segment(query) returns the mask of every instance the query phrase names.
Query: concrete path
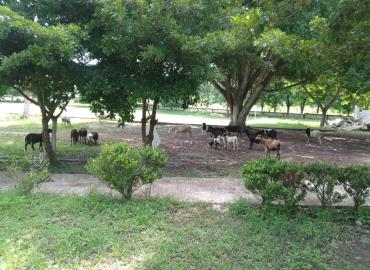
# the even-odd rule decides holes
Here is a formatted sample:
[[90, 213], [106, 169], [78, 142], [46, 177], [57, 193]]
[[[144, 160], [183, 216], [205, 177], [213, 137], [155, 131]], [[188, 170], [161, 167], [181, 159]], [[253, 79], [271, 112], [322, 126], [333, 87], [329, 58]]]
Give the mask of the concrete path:
[[[229, 203], [239, 199], [243, 198], [254, 204], [262, 203], [260, 197], [245, 189], [242, 179], [212, 178], [195, 178], [173, 177], [165, 177], [150, 185], [144, 185], [134, 192], [134, 198], [142, 198], [150, 195], [150, 197], [161, 197], [168, 196], [179, 200], [195, 202], [193, 201], [200, 201], [218, 204]], [[73, 193], [83, 195], [87, 194], [91, 189], [95, 189], [100, 192], [107, 193], [118, 196], [118, 193], [104, 185], [95, 177], [91, 175], [79, 174], [52, 174], [53, 181], [42, 184], [38, 191], [45, 192], [53, 192], [61, 194]], [[0, 190], [9, 190], [14, 186], [14, 182], [6, 177], [4, 172], [0, 172]], [[319, 205], [319, 202], [314, 194], [309, 193], [302, 205]], [[348, 198], [337, 205], [352, 205], [352, 200]], [[365, 205], [370, 207], [370, 197]], [[338, 192], [345, 193], [339, 186]]]

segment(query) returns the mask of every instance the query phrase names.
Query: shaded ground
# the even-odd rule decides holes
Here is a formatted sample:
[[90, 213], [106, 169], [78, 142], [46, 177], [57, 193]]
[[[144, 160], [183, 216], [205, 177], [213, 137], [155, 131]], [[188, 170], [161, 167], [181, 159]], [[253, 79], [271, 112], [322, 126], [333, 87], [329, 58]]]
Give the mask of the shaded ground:
[[[217, 151], [209, 147], [208, 143], [212, 139], [208, 136], [202, 136], [199, 126], [193, 126], [193, 136], [190, 138], [184, 134], [173, 136], [168, 133], [171, 126], [161, 126], [157, 129], [162, 141], [161, 147], [166, 150], [169, 156], [169, 160], [167, 166], [167, 175], [196, 176], [224, 176], [241, 177], [239, 170], [241, 165], [250, 160], [256, 159], [264, 156], [264, 148], [260, 145], [254, 145], [252, 150], [249, 149], [249, 140], [245, 135], [240, 138], [238, 151], [225, 150]], [[312, 138], [310, 144], [306, 144], [305, 130], [278, 130], [278, 137], [282, 143], [282, 148], [281, 155], [283, 159], [296, 162], [307, 162], [322, 161], [326, 163], [336, 163], [340, 165], [353, 164], [353, 163], [370, 165], [370, 133], [348, 133], [326, 132], [321, 146]], [[141, 143], [140, 138], [140, 131], [138, 126], [129, 126], [123, 133], [123, 138], [130, 143], [137, 145]]]

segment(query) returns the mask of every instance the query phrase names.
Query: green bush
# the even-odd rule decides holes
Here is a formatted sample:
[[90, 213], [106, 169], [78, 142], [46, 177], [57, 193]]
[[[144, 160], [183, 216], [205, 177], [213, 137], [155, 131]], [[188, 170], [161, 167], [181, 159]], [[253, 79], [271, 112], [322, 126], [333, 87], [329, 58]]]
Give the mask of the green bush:
[[89, 160], [88, 169], [91, 173], [95, 174], [99, 179], [110, 187], [121, 193], [125, 199], [130, 199], [134, 190], [143, 184], [151, 183], [155, 180], [163, 176], [163, 169], [167, 160], [166, 155], [163, 150], [146, 147], [135, 148], [127, 143], [120, 142], [114, 144], [102, 146], [101, 152], [97, 158]]
[[245, 180], [245, 184], [246, 188], [258, 194], [262, 197], [262, 204], [270, 203], [274, 200], [279, 199], [284, 201], [286, 207], [290, 208], [294, 208], [298, 202], [304, 200], [307, 191], [303, 182], [304, 174], [299, 165], [290, 164], [285, 161], [272, 157], [267, 157], [246, 163], [242, 168], [242, 174]]
[[365, 203], [366, 197], [370, 196], [370, 171], [368, 167], [364, 165], [351, 165], [341, 170], [341, 174], [339, 176], [339, 180], [342, 184], [346, 192], [352, 197], [354, 204], [354, 210], [357, 214], [359, 206]]
[[44, 155], [39, 153], [39, 156], [35, 156], [31, 159], [32, 158], [25, 157], [18, 159], [15, 157], [13, 157], [9, 166], [7, 167], [6, 172], [7, 176], [11, 178], [15, 181], [15, 188], [17, 192], [24, 195], [29, 194], [42, 183], [50, 180], [50, 175], [48, 169], [48, 163]]
[[304, 170], [307, 176], [307, 180], [311, 183], [308, 186], [308, 190], [315, 193], [316, 196], [324, 207], [337, 203], [343, 200], [347, 196], [335, 191], [335, 187], [338, 183], [338, 178], [340, 173], [340, 169], [335, 165], [329, 165], [319, 162], [305, 165]]

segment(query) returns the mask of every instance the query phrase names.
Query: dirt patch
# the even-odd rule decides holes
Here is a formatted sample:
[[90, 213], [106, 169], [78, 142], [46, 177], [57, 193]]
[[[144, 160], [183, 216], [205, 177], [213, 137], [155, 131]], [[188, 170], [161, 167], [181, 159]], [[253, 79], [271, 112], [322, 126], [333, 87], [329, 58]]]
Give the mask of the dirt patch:
[[[158, 126], [158, 132], [161, 138], [161, 148], [165, 149], [169, 157], [166, 169], [169, 175], [173, 175], [198, 176], [200, 171], [202, 176], [225, 176], [240, 177], [240, 166], [249, 160], [253, 160], [265, 156], [263, 145], [254, 144], [252, 151], [249, 148], [249, 140], [245, 135], [239, 138], [239, 151], [225, 150], [217, 151], [210, 148], [208, 144], [212, 139], [208, 136], [202, 136], [201, 131], [199, 126], [193, 126], [193, 135], [191, 138], [186, 134], [181, 134], [174, 136], [169, 134], [169, 131], [172, 126]], [[327, 163], [335, 163], [339, 165], [358, 164], [365, 164], [370, 166], [370, 133], [357, 134], [349, 133], [325, 132], [321, 145], [312, 138], [310, 144], [306, 144], [305, 130], [278, 130], [278, 137], [282, 144], [281, 159], [297, 162], [308, 162], [321, 161]], [[135, 145], [141, 145], [141, 139], [140, 130], [138, 125], [130, 125], [123, 130], [123, 140]]]

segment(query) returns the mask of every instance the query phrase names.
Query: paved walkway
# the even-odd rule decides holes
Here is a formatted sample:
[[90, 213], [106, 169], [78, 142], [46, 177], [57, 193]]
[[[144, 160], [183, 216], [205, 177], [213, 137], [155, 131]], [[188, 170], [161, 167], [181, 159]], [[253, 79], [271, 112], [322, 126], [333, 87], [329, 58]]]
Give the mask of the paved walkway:
[[[134, 198], [142, 198], [150, 195], [152, 197], [161, 197], [168, 196], [179, 200], [188, 201], [201, 201], [216, 204], [228, 203], [243, 198], [254, 204], [262, 203], [260, 197], [245, 189], [242, 179], [212, 178], [195, 178], [173, 177], [165, 177], [150, 185], [145, 185], [135, 191]], [[87, 194], [91, 189], [95, 189], [100, 192], [118, 195], [118, 193], [104, 185], [95, 177], [91, 175], [79, 174], [52, 174], [53, 181], [42, 184], [39, 189], [40, 192], [73, 193], [83, 195]], [[4, 172], [0, 172], [0, 190], [8, 190], [15, 184], [6, 177]], [[319, 205], [319, 202], [314, 194], [309, 193], [303, 203], [305, 205]], [[349, 197], [338, 205], [352, 205], [352, 200]], [[370, 199], [368, 199], [365, 205], [370, 207]], [[345, 193], [342, 189], [338, 188], [339, 192]]]

